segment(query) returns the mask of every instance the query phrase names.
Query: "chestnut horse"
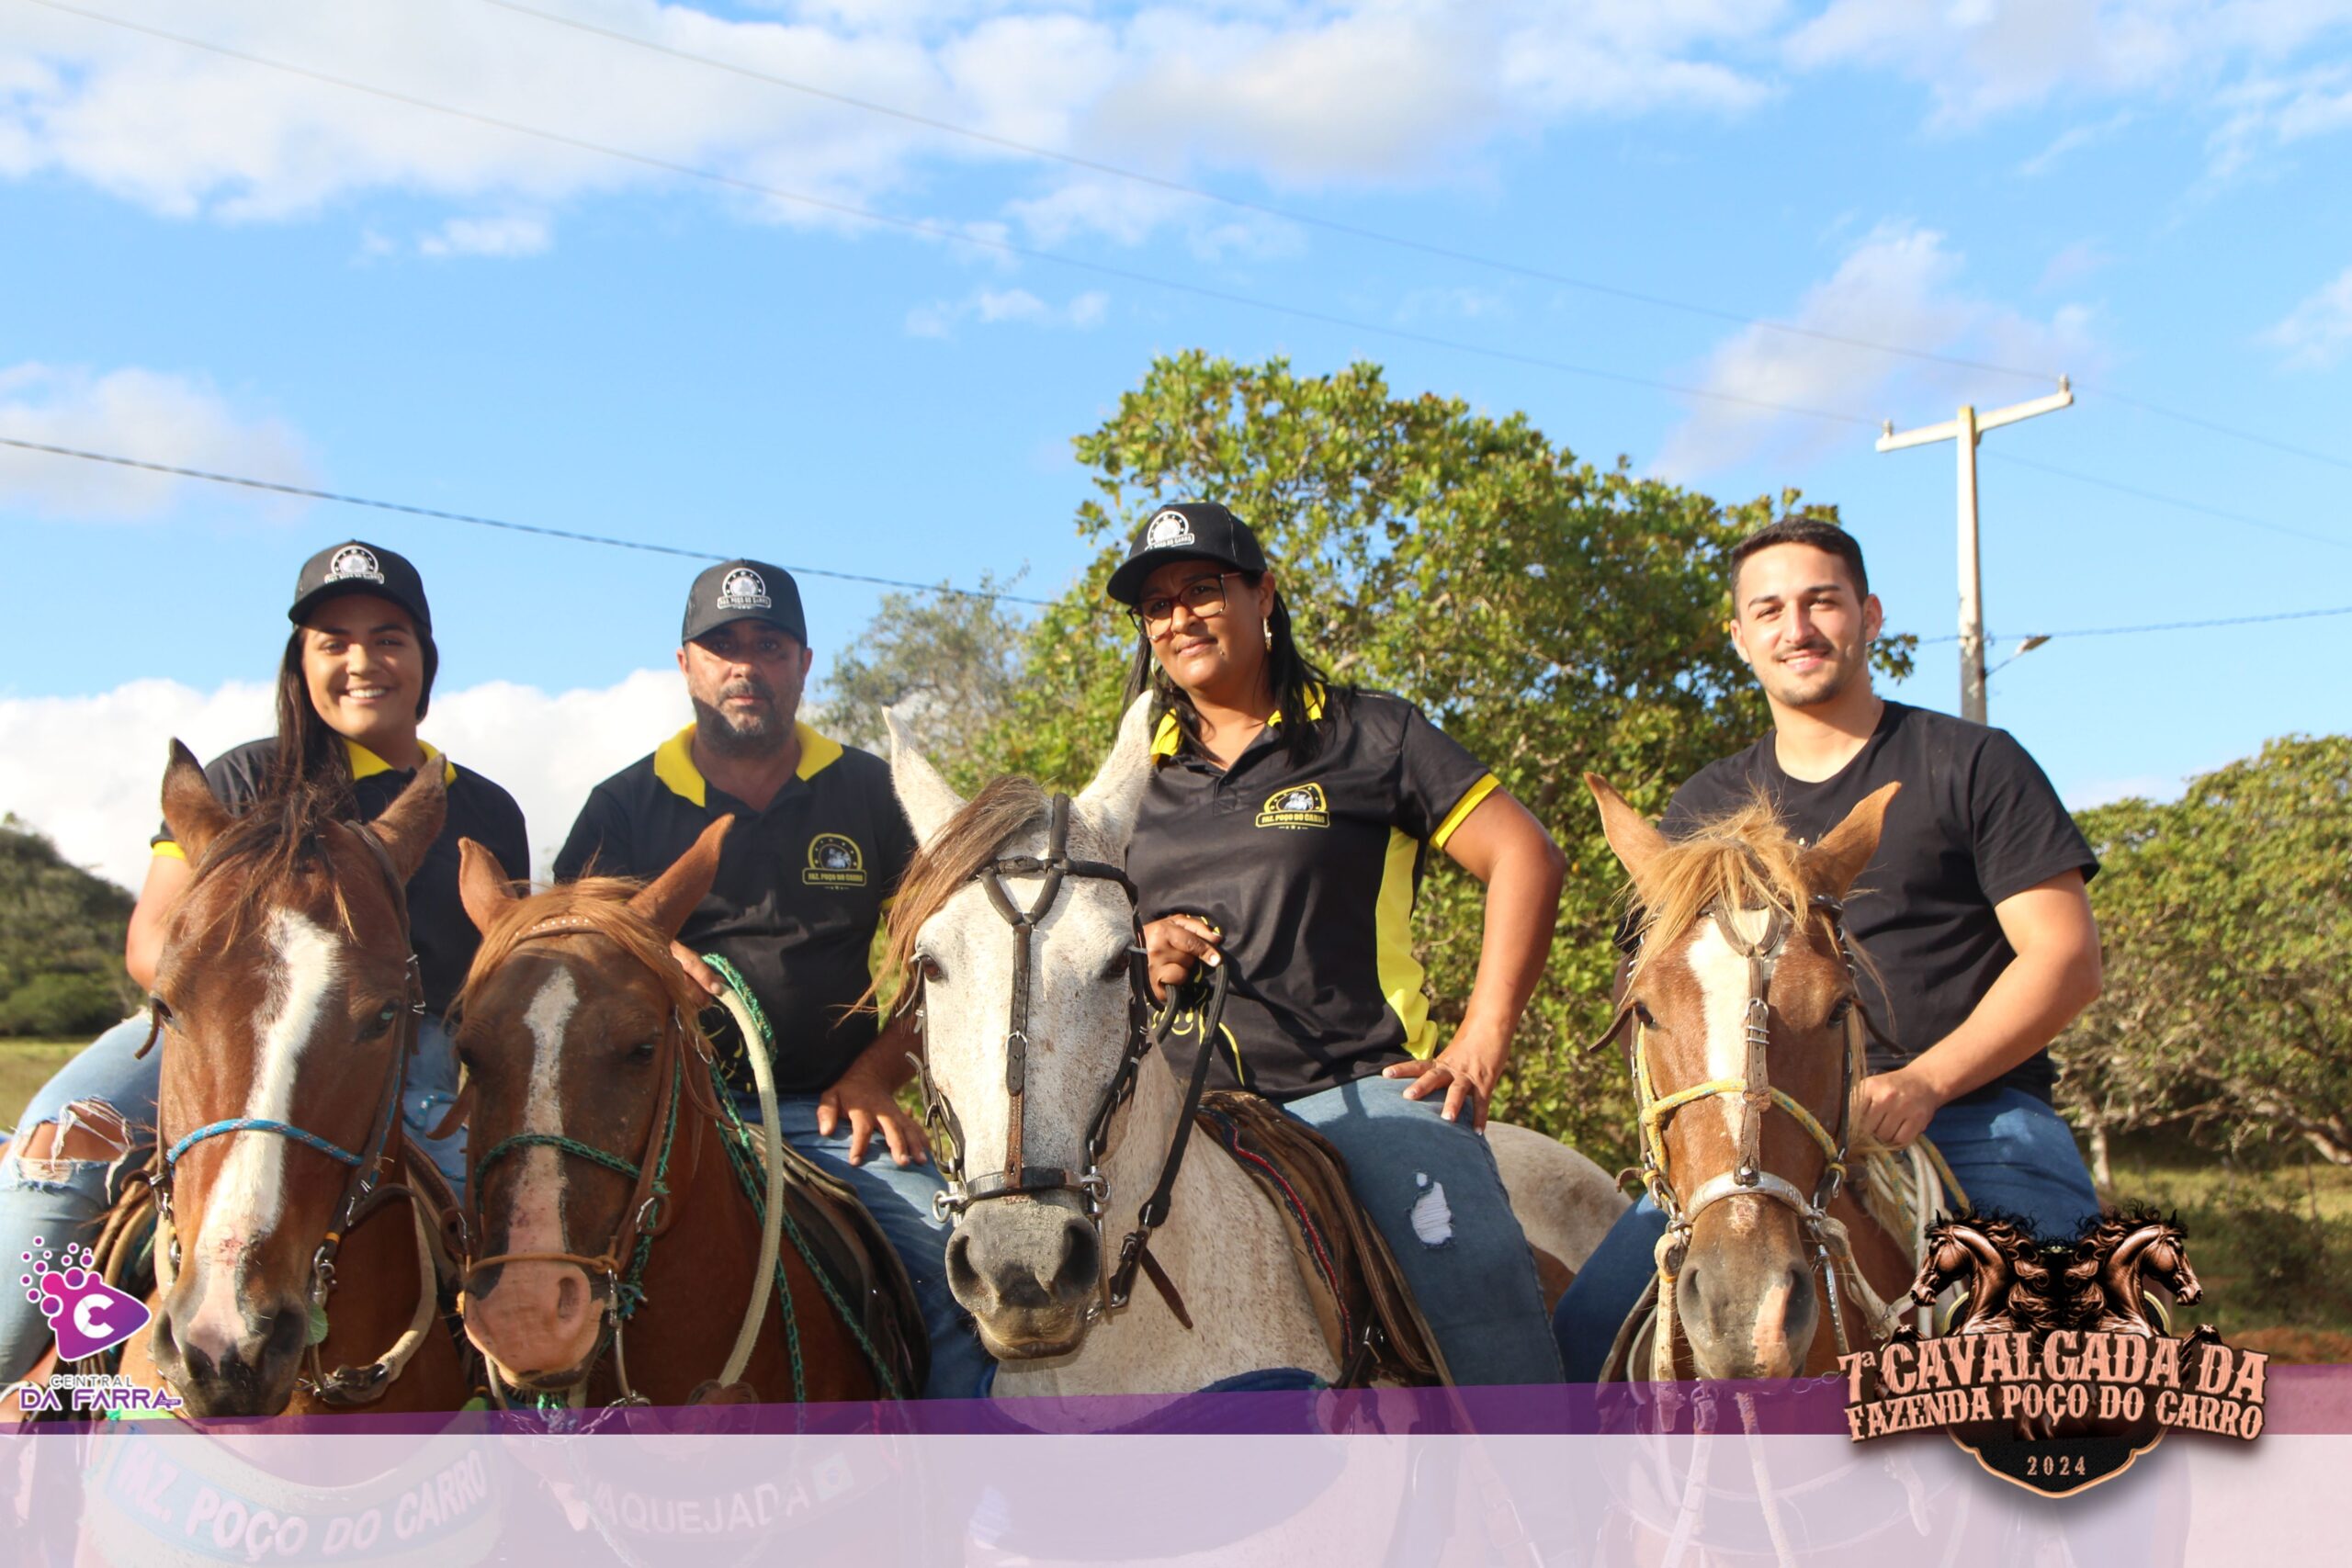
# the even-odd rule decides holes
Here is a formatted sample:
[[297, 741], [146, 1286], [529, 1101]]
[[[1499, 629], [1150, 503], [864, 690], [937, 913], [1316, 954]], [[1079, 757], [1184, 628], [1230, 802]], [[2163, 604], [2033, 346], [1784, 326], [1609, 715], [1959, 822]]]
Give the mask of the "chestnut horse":
[[428, 767], [366, 828], [337, 819], [334, 793], [305, 788], [233, 817], [213, 795], [194, 757], [175, 740], [163, 788], [164, 816], [195, 874], [168, 915], [153, 1002], [164, 1055], [157, 1107], [158, 1291], [150, 1334], [126, 1345], [123, 1371], [150, 1387], [159, 1374], [198, 1416], [310, 1414], [364, 1405], [385, 1411], [455, 1410], [469, 1396], [459, 1345], [442, 1325], [425, 1215], [408, 1188], [410, 1164], [399, 1131], [400, 1089], [423, 998], [408, 934], [403, 889], [444, 825], [444, 775]]
[[1587, 773], [1610, 844], [1630, 875], [1640, 919], [1640, 951], [1617, 1021], [1632, 1021], [1644, 1179], [1669, 1222], [1659, 1249], [1657, 1326], [1648, 1358], [1627, 1354], [1628, 1376], [1776, 1379], [1833, 1370], [1840, 1348], [1876, 1344], [1886, 1329], [1886, 1301], [1901, 1300], [1915, 1273], [1910, 1251], [1847, 1178], [1865, 1036], [1852, 949], [1842, 933], [1842, 900], [1875, 850], [1894, 784], [1869, 795], [1815, 847], [1799, 845], [1763, 802], [1670, 843], [1598, 775]]
[[[461, 996], [458, 1047], [468, 1074], [472, 1247], [463, 1303], [467, 1336], [490, 1362], [497, 1393], [578, 1404], [648, 1403], [673, 1407], [714, 1397], [863, 1401], [882, 1392], [873, 1369], [793, 1243], [779, 1247], [781, 1290], [762, 1274], [763, 1225], [729, 1163], [699, 1010], [708, 1001], [671, 956], [671, 942], [714, 881], [726, 817], [650, 886], [594, 876], [518, 898], [492, 853], [469, 839], [461, 843], [460, 895], [484, 939]], [[765, 1303], [749, 1357], [731, 1388], [715, 1383], [754, 1301]]]

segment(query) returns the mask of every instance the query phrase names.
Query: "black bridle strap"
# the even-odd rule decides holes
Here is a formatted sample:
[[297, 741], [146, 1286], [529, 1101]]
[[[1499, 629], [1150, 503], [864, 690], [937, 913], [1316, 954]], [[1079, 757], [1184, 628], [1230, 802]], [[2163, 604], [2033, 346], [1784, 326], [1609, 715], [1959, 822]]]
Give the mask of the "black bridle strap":
[[[1191, 1323], [1174, 1286], [1148, 1252], [1151, 1233], [1166, 1222], [1170, 1212], [1173, 1191], [1203, 1098], [1229, 987], [1229, 968], [1221, 963], [1214, 971], [1206, 1001], [1198, 1015], [1202, 1023], [1200, 1050], [1188, 1079], [1185, 1095], [1155, 1188], [1138, 1208], [1136, 1225], [1123, 1239], [1118, 1265], [1107, 1282], [1106, 1294], [1112, 1309], [1124, 1306], [1130, 1298], [1136, 1270], [1143, 1268], [1180, 1321], [1189, 1329]], [[1151, 1044], [1160, 1044], [1170, 1036], [1180, 1010], [1172, 996], [1152, 1036]]]

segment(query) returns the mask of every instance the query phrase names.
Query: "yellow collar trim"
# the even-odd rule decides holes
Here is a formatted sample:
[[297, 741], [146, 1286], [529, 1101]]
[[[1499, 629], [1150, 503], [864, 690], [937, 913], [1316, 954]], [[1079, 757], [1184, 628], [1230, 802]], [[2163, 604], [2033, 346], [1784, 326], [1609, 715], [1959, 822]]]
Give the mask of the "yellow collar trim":
[[[377, 773], [393, 771], [390, 763], [365, 747], [346, 737], [345, 743], [349, 769], [355, 782]], [[427, 761], [440, 760], [443, 764], [444, 785], [455, 784], [458, 769], [431, 743], [420, 740], [419, 744]]]
[[[653, 769], [657, 778], [673, 793], [700, 807], [707, 805], [708, 784], [692, 761], [691, 743], [695, 731], [691, 724], [660, 744], [653, 756]], [[841, 743], [820, 734], [804, 723], [796, 721], [796, 735], [801, 751], [795, 776], [805, 782], [838, 761], [845, 750]]]
[[[1150, 751], [1155, 766], [1160, 761], [1177, 755], [1183, 742], [1183, 735], [1174, 712], [1170, 710], [1162, 715], [1156, 730]], [[1320, 720], [1325, 711], [1326, 688], [1317, 684], [1306, 694], [1306, 709], [1309, 722]], [[1267, 725], [1271, 727], [1282, 723], [1282, 714], [1278, 707], [1268, 716]]]

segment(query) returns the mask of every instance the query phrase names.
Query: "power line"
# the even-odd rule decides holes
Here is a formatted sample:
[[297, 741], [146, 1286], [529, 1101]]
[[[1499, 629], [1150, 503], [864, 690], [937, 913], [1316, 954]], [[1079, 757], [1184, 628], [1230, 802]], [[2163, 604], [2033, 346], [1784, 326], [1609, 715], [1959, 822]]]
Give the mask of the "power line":
[[2033, 469], [2069, 480], [2159, 504], [2229, 521], [2277, 534], [2351, 550], [2352, 540], [2306, 530], [2195, 502], [2187, 501], [2007, 452], [1987, 451], [1983, 455], [1988, 459]]
[[[512, 532], [698, 560], [718, 561], [733, 558], [718, 553], [549, 527], [140, 459], [0, 435], [1, 446], [284, 495]], [[1000, 592], [970, 590], [805, 566], [786, 566], [794, 574], [927, 592], [1043, 606], [1052, 602]]]
[[1857, 414], [1795, 405], [1561, 361], [1291, 305], [965, 231], [944, 223], [892, 215], [832, 198], [817, 197], [457, 107], [273, 59], [53, 0], [24, 0], [29, 4], [335, 87], [667, 173], [973, 247], [1302, 321], [1601, 381], [1857, 426], [1874, 427], [1877, 422]]
[[[639, 35], [508, 0], [481, 0], [487, 6], [680, 61], [998, 148], [1342, 236], [1618, 299], [1788, 335], [1932, 363], [2041, 381], [2057, 379], [2053, 372], [1991, 362], [1804, 326], [1614, 285], [1220, 192], [1204, 186], [1004, 136], [776, 74], [713, 55], [680, 49]], [[2100, 387], [2082, 389], [2152, 414], [2335, 468], [2352, 470], [2352, 461]]]
[[[2212, 628], [2352, 615], [2352, 605], [2232, 617], [2130, 626], [2086, 628], [2035, 634], [2050, 638], [2100, 637]], [[1957, 633], [1917, 639], [1923, 646], [1959, 641]]]

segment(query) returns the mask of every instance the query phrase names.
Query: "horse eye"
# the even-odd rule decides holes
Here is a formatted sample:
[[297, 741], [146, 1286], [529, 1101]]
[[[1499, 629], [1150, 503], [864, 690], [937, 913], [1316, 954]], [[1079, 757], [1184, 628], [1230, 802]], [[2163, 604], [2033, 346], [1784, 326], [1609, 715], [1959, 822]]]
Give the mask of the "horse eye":
[[946, 977], [944, 968], [935, 958], [928, 954], [921, 954], [917, 956], [916, 965], [920, 976], [925, 982], [937, 983], [944, 982]]
[[1851, 1013], [1856, 1004], [1857, 998], [1849, 994], [1840, 998], [1828, 1013], [1827, 1021], [1832, 1024], [1842, 1023]]
[[172, 1010], [166, 1001], [157, 993], [151, 993], [149, 999], [150, 1006], [159, 1021], [167, 1026], [172, 1025], [175, 1021]]
[[400, 1003], [389, 1000], [369, 1019], [358, 1036], [361, 1041], [371, 1041], [382, 1036], [391, 1026], [400, 1012]]
[[651, 1058], [658, 1048], [658, 1041], [653, 1038], [648, 1038], [630, 1048], [629, 1055], [632, 1059], [643, 1060]]
[[1107, 982], [1125, 982], [1130, 976], [1134, 955], [1141, 950], [1132, 946], [1122, 949], [1105, 966], [1102, 977]]
[[1637, 1000], [1633, 1004], [1633, 1010], [1635, 1019], [1643, 1027], [1654, 1029], [1657, 1027], [1656, 1020], [1645, 1003]]

